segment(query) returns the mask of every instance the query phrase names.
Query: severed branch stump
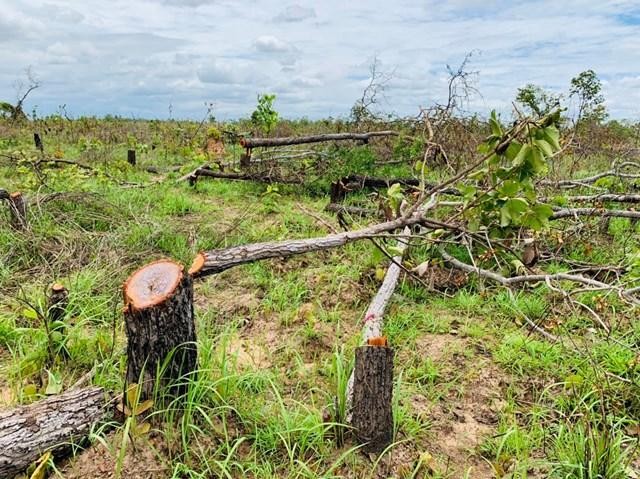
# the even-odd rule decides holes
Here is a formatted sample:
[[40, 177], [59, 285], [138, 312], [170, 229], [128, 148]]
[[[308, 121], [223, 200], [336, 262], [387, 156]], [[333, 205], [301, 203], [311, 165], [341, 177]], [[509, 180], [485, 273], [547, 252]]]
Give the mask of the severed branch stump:
[[48, 299], [48, 320], [52, 323], [58, 321], [62, 321], [64, 318], [68, 304], [68, 291], [62, 284], [56, 283], [52, 286]]
[[362, 450], [368, 453], [380, 453], [391, 443], [393, 434], [392, 398], [393, 388], [393, 368], [394, 350], [386, 345], [386, 338], [370, 338], [367, 345], [356, 348], [353, 390], [352, 416], [351, 423], [355, 430], [355, 434], [359, 443], [364, 445]]
[[26, 230], [28, 226], [27, 219], [27, 202], [24, 196], [19, 192], [15, 192], [10, 194], [8, 199], [11, 219], [11, 225], [18, 230]]
[[0, 478], [13, 477], [25, 469], [47, 451], [51, 451], [58, 458], [72, 453], [72, 444], [82, 441], [90, 432], [94, 425], [109, 420], [112, 416], [112, 409], [109, 405], [110, 395], [97, 386], [83, 389], [69, 391], [26, 406], [20, 406], [11, 410], [0, 411]]
[[[197, 351], [193, 304], [193, 286], [191, 274], [185, 274], [181, 265], [170, 260], [160, 260], [143, 267], [131, 275], [124, 285], [124, 313], [126, 332], [128, 338], [127, 351], [127, 371], [126, 380], [128, 384], [136, 383], [140, 385], [141, 397], [145, 399], [152, 398], [155, 386], [164, 387], [197, 369]], [[184, 388], [174, 387], [174, 392], [179, 392]]]

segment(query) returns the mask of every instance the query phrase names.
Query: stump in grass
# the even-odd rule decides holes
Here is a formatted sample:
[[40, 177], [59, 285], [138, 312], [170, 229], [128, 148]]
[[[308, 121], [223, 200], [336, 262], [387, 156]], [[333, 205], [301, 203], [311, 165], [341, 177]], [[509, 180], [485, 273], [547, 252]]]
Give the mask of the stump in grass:
[[42, 153], [44, 153], [44, 148], [42, 140], [39, 134], [40, 133], [34, 132], [34, 144], [37, 149]]
[[356, 348], [353, 392], [352, 417], [352, 422], [358, 442], [364, 444], [363, 451], [371, 453], [380, 453], [391, 443], [393, 427], [392, 404], [393, 378], [393, 367], [394, 349], [387, 347], [386, 338], [371, 338], [367, 345]]
[[[165, 386], [175, 380], [196, 370], [197, 366], [197, 352], [193, 305], [193, 285], [191, 276], [184, 273], [182, 266], [170, 260], [160, 260], [143, 267], [131, 275], [124, 285], [124, 313], [127, 338], [127, 374], [126, 379], [128, 384], [136, 383], [141, 385], [141, 396], [146, 399], [152, 397], [155, 383], [157, 379], [160, 386]], [[181, 392], [179, 387], [172, 392]]]
[[51, 288], [48, 300], [48, 318], [51, 323], [63, 320], [66, 313], [66, 309], [68, 304], [68, 291], [62, 284], [56, 283]]
[[129, 149], [127, 152], [127, 161], [131, 166], [135, 166], [136, 164], [136, 151], [132, 149]]
[[10, 215], [11, 217], [11, 223], [14, 228], [19, 230], [23, 230], [27, 229], [27, 202], [22, 193], [18, 192], [10, 193], [9, 200]]

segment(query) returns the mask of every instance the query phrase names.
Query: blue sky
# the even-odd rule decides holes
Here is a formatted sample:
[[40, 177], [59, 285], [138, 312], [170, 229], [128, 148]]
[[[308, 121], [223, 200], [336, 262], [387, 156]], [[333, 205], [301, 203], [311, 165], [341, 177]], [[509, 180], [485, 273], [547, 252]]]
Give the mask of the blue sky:
[[482, 0], [422, 1], [385, 0], [308, 2], [200, 0], [67, 0], [0, 0], [0, 100], [15, 101], [15, 82], [29, 65], [43, 84], [31, 97], [26, 109], [36, 106], [41, 114], [54, 113], [62, 103], [72, 115], [109, 113], [138, 118], [167, 118], [170, 108], [176, 118], [200, 118], [206, 113], [205, 102], [212, 102], [217, 118], [234, 118], [250, 115], [259, 92], [276, 92], [276, 108], [286, 117], [346, 116], [367, 82], [369, 66], [376, 56], [383, 71], [393, 72], [381, 109], [403, 115], [416, 115], [419, 108], [446, 99], [446, 64], [459, 65], [467, 52], [475, 51], [469, 68], [479, 72], [476, 85], [481, 94], [471, 98], [468, 109], [486, 115], [492, 108], [508, 114], [517, 88], [531, 82], [558, 92], [566, 92], [571, 77], [586, 69], [594, 69], [602, 80], [608, 109], [613, 118], [640, 119], [640, 0], [587, 0], [491, 1]]

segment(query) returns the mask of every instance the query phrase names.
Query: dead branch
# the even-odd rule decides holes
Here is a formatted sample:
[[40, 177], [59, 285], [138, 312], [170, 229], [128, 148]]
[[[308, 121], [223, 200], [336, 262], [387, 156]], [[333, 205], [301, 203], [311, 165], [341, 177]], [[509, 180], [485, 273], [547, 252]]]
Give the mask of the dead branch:
[[620, 297], [635, 305], [640, 305], [640, 299], [634, 296], [633, 290], [629, 290], [579, 275], [563, 273], [522, 275], [511, 277], [506, 277], [498, 273], [467, 264], [455, 258], [441, 248], [439, 250], [444, 260], [452, 266], [463, 271], [477, 275], [508, 287], [515, 286], [519, 284], [555, 281], [567, 281], [579, 283], [600, 290], [608, 290], [617, 292]]
[[640, 219], [640, 211], [624, 210], [614, 210], [598, 208], [563, 208], [555, 211], [549, 219], [553, 220], [565, 218], [574, 218], [580, 216], [605, 217], [619, 217], [636, 219]]

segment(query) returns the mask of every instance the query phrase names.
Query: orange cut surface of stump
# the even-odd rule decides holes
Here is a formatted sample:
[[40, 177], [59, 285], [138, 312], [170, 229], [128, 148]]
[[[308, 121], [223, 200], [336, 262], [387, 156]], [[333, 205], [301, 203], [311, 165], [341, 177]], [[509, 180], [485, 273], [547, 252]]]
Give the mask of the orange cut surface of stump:
[[160, 260], [142, 267], [131, 275], [124, 285], [124, 291], [125, 307], [129, 306], [139, 310], [160, 304], [173, 294], [181, 280], [183, 275], [183, 267], [179, 264], [169, 260]]
[[194, 260], [188, 272], [191, 275], [195, 275], [199, 273], [202, 269], [204, 266], [205, 261], [205, 257], [203, 253], [198, 253], [198, 254]]

